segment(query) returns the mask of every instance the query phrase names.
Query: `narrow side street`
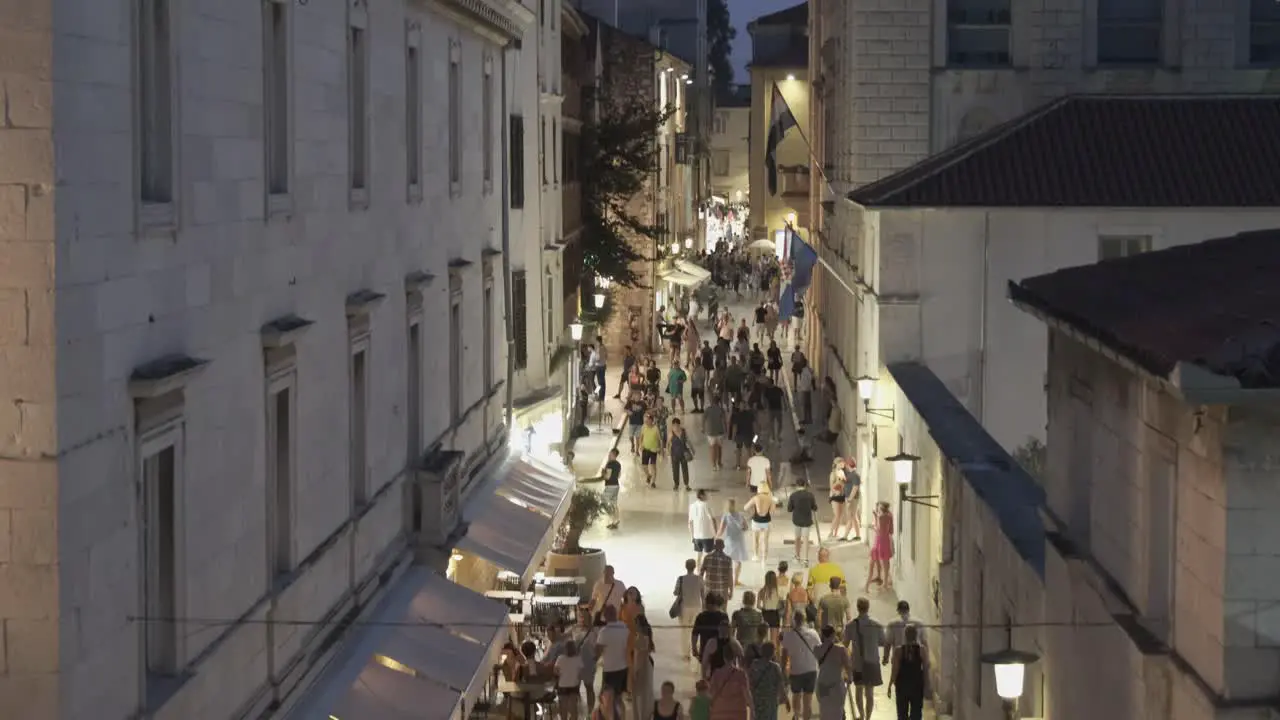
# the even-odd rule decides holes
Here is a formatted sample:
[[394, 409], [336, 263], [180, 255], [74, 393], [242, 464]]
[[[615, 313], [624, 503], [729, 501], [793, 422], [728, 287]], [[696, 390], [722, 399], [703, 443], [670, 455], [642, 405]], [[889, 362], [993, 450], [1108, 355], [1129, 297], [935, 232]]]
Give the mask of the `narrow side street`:
[[[694, 557], [687, 525], [688, 506], [694, 492], [670, 489], [670, 466], [664, 457], [660, 463], [657, 489], [646, 488], [638, 458], [630, 456], [625, 436], [619, 444], [623, 473], [620, 500], [620, 529], [612, 531], [596, 526], [583, 537], [584, 545], [603, 549], [620, 582], [637, 587], [645, 600], [648, 618], [655, 627], [655, 686], [667, 680], [674, 682], [682, 702], [693, 694], [698, 666], [685, 659], [688, 631], [677, 627], [677, 621], [667, 617], [676, 577], [683, 573], [684, 560]], [[736, 500], [739, 507], [750, 498], [746, 485], [746, 471], [733, 470], [732, 446], [725, 449], [725, 468], [717, 473], [711, 469], [707, 441], [702, 431], [700, 415], [687, 412], [683, 416], [697, 454], [690, 466], [692, 489], [707, 489], [712, 510], [721, 515], [728, 500]], [[742, 590], [758, 591], [767, 570], [776, 570], [779, 561], [793, 559], [793, 529], [789, 514], [782, 509], [774, 513], [768, 557], [761, 561], [748, 561], [743, 568], [740, 587], [729, 608], [730, 613], [740, 607]], [[848, 598], [852, 601], [859, 597], [868, 572], [869, 546], [864, 542], [839, 542], [829, 546], [851, 585]], [[575, 448], [575, 468], [581, 478], [595, 475], [612, 443], [592, 424], [593, 436], [579, 440]], [[804, 467], [817, 485], [814, 490], [823, 508], [819, 517], [821, 534], [825, 537], [832, 517], [825, 490], [831, 454], [829, 447], [817, 444], [811, 452], [816, 460]], [[768, 446], [775, 474], [799, 447], [794, 424], [785, 421], [781, 443]], [[897, 596], [874, 588], [867, 596], [872, 602], [871, 616], [885, 624], [893, 617]], [[881, 687], [872, 720], [890, 719], [897, 716]], [[609, 399], [606, 412], [621, 418], [621, 404], [612, 398], [620, 373], [611, 368], [608, 380]], [[735, 302], [729, 305], [735, 318], [748, 317], [753, 305]], [[791, 561], [792, 572], [805, 570]], [[785, 346], [784, 357], [789, 356], [791, 347]], [[668, 364], [663, 360], [664, 378]], [[847, 718], [856, 717], [847, 709]]]

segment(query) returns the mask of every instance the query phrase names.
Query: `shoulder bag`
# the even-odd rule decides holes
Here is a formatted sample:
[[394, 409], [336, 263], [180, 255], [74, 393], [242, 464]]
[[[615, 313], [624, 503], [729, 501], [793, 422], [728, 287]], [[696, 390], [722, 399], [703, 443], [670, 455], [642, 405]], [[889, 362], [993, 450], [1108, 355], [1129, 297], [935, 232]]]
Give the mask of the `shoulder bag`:
[[607, 605], [617, 581], [611, 581], [609, 584], [609, 588], [604, 597], [600, 609], [597, 610], [593, 617], [593, 625], [599, 625], [603, 624], [603, 610]]
[[683, 576], [677, 577], [676, 592], [676, 596], [669, 610], [669, 617], [674, 620], [680, 616], [682, 609], [682, 592]]

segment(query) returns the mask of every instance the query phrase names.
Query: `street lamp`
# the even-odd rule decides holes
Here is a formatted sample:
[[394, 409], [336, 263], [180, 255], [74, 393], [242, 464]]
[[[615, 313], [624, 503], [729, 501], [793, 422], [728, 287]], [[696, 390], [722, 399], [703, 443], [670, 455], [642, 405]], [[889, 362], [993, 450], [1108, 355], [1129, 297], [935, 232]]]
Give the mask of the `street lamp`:
[[581, 341], [583, 336], [584, 326], [581, 322], [572, 322], [569, 326], [571, 337], [573, 341], [577, 342]]
[[865, 402], [869, 402], [873, 394], [876, 379], [869, 376], [861, 376], [855, 380], [860, 399]]
[[671, 250], [672, 254], [678, 254], [681, 248], [679, 241], [673, 242], [671, 246]]
[[693, 245], [693, 237], [689, 237], [685, 239], [685, 245], [686, 249], [692, 249]]
[[786, 79], [788, 81], [794, 81], [797, 77], [793, 74], [787, 74]]
[[606, 297], [604, 293], [595, 293], [594, 295], [595, 307], [598, 309], [603, 308], [606, 300]]
[[893, 468], [895, 482], [899, 486], [900, 503], [911, 503], [936, 508], [937, 505], [927, 501], [937, 499], [936, 495], [913, 496], [908, 494], [910, 486], [914, 478], [916, 464], [922, 459], [918, 456], [907, 454], [901, 446], [898, 453], [885, 459]]
[[795, 212], [788, 212], [785, 217], [785, 221], [788, 226], [794, 226], [797, 220], [797, 216]]
[[1008, 720], [1017, 720], [1019, 699], [1023, 695], [1026, 666], [1039, 661], [1039, 656], [1034, 653], [1012, 649], [1012, 624], [1007, 624], [1006, 629], [1006, 649], [984, 654], [980, 657], [981, 663], [993, 666], [997, 695], [1002, 699], [1005, 715]]

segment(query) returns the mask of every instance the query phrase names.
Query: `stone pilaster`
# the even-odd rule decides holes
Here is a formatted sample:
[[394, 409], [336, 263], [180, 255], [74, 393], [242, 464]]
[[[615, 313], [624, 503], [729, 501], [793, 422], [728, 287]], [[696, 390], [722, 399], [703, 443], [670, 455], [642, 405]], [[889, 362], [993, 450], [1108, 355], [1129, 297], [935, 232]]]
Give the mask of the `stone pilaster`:
[[55, 176], [52, 121], [52, 1], [34, 0], [0, 4], [0, 718], [57, 719], [60, 621], [57, 537], [57, 468], [54, 301], [54, 234], [53, 211]]

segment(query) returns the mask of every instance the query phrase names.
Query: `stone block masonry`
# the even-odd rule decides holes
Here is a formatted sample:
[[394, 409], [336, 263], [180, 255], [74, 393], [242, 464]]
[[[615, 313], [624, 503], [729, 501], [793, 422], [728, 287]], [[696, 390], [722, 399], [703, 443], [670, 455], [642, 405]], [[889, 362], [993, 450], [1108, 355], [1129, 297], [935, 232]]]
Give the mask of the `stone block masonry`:
[[55, 250], [51, 213], [55, 171], [53, 146], [51, 2], [4, 2], [0, 4], [0, 717], [55, 720], [59, 714], [60, 630], [66, 620], [60, 613], [56, 507], [58, 499], [55, 420], [56, 406], [53, 294]]

